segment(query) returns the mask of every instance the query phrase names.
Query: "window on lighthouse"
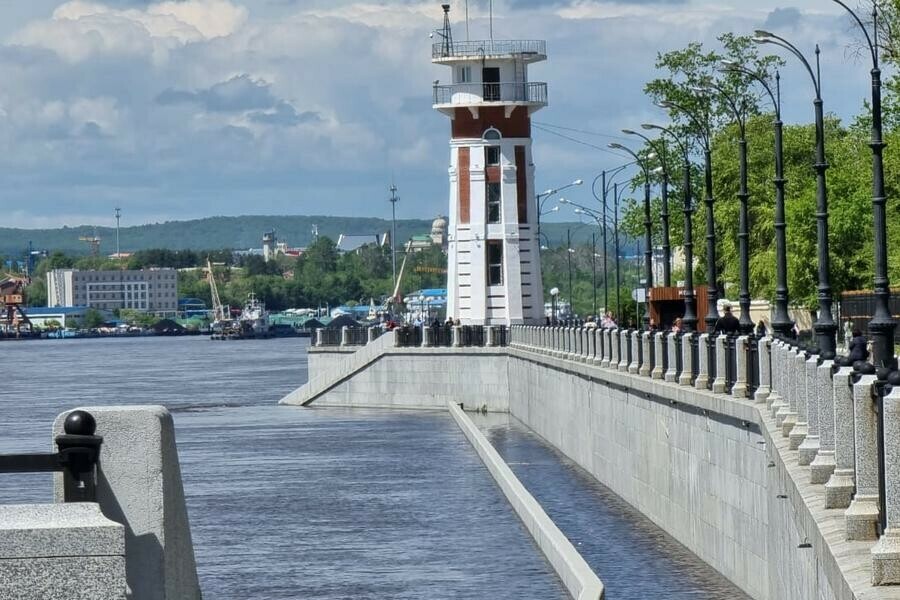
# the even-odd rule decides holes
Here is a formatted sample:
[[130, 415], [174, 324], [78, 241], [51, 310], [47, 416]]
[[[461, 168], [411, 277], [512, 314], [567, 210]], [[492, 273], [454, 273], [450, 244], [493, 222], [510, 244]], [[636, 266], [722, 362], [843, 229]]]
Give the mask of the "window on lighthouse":
[[489, 286], [497, 286], [503, 284], [503, 250], [502, 241], [498, 240], [491, 240], [487, 242], [487, 277]]
[[487, 223], [494, 224], [501, 222], [501, 190], [499, 182], [486, 182]]
[[499, 146], [485, 146], [486, 158], [486, 166], [499, 166], [501, 158], [501, 150]]

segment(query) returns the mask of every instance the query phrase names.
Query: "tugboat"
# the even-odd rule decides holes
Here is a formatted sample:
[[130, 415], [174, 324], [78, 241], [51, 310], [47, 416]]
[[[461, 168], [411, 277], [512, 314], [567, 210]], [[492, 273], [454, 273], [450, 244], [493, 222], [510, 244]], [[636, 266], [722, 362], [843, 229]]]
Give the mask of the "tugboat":
[[257, 299], [254, 293], [251, 292], [242, 310], [239, 320], [238, 335], [240, 339], [252, 339], [267, 338], [271, 336], [268, 315], [264, 303]]

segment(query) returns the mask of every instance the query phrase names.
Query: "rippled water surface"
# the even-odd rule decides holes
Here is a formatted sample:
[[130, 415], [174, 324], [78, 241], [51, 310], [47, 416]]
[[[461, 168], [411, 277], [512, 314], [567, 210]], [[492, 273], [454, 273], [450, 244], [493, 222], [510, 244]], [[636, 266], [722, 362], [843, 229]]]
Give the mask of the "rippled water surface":
[[639, 600], [661, 598], [668, 600], [737, 600], [749, 598], [739, 589], [566, 457], [546, 443], [514, 418], [495, 416], [473, 418], [517, 476], [582, 555], [604, 583], [607, 598], [611, 600]]
[[[274, 405], [278, 399], [306, 380], [306, 341], [297, 339], [215, 342], [200, 338], [124, 339], [2, 342], [4, 382], [0, 388], [0, 452], [46, 451], [50, 446], [50, 427], [57, 413], [78, 405], [115, 404], [163, 404], [173, 412], [201, 583], [206, 600], [269, 599], [566, 598], [565, 591], [448, 415], [436, 413], [299, 409]], [[2, 475], [0, 503], [49, 501], [52, 490], [48, 475]]]

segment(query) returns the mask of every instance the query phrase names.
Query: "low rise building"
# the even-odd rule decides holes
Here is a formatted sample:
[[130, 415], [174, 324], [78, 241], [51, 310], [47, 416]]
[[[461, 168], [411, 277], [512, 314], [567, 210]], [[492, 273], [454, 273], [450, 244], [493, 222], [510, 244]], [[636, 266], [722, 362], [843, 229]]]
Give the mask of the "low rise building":
[[155, 313], [174, 313], [178, 307], [178, 296], [177, 273], [174, 268], [97, 271], [82, 271], [74, 269], [55, 269], [47, 273], [48, 306], [61, 307], [84, 306], [101, 310], [132, 309]]

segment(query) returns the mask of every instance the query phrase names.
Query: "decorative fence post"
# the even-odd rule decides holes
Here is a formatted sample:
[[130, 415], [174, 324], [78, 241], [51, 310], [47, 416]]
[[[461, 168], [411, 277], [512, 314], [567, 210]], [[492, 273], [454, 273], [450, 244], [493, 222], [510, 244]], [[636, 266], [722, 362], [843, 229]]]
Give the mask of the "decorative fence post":
[[822, 361], [817, 370], [818, 414], [817, 424], [819, 439], [819, 447], [815, 457], [810, 466], [810, 482], [814, 484], [823, 484], [828, 481], [835, 469], [835, 456], [834, 389], [833, 376], [835, 361], [829, 359]]
[[739, 336], [735, 341], [735, 349], [736, 365], [735, 380], [731, 391], [731, 395], [736, 398], [748, 398], [748, 366], [750, 362], [749, 350], [749, 345], [750, 341], [748, 336]]
[[771, 349], [772, 343], [771, 338], [765, 336], [757, 340], [758, 348], [758, 367], [759, 377], [758, 381], [759, 385], [754, 393], [754, 400], [758, 403], [765, 403], [769, 397], [772, 389]]
[[844, 358], [833, 378], [834, 420], [834, 447], [835, 469], [825, 485], [825, 508], [849, 508], [855, 489], [855, 446], [854, 431], [853, 370], [849, 363], [849, 359]]
[[653, 341], [653, 354], [654, 358], [652, 370], [650, 372], [650, 376], [654, 379], [663, 379], [664, 374], [663, 365], [664, 361], [663, 356], [663, 334], [659, 332], [645, 334], [648, 340], [652, 337]]
[[728, 358], [725, 345], [726, 339], [726, 335], [719, 335], [715, 338], [716, 374], [712, 384], [712, 391], [715, 393], [724, 393], [726, 389], [726, 382], [727, 364]]
[[897, 442], [900, 438], [900, 372], [893, 372], [889, 376], [890, 391], [882, 398], [882, 408], [884, 451], [884, 485], [886, 527], [880, 539], [872, 549], [873, 583], [879, 585], [900, 584], [900, 446]]
[[876, 532], [879, 515], [877, 427], [877, 417], [872, 395], [876, 378], [872, 373], [875, 367], [865, 362], [868, 373], [863, 375], [853, 384], [856, 493], [845, 515], [847, 530], [847, 540], [876, 540]]
[[[678, 348], [677, 343], [679, 336], [676, 332], [670, 332], [668, 335], [667, 353], [668, 367], [664, 375], [664, 380], [668, 382], [677, 382], [678, 376]], [[684, 343], [684, 338], [682, 338], [680, 342]]]
[[818, 371], [821, 359], [818, 355], [812, 354], [806, 364], [806, 411], [807, 431], [805, 437], [798, 447], [798, 464], [802, 466], [809, 466], [814, 459], [820, 447], [819, 428], [819, 400], [820, 394]]
[[698, 346], [699, 344], [698, 359], [698, 374], [695, 380], [694, 387], [700, 390], [707, 389], [709, 384], [709, 354], [707, 350], [708, 344], [709, 334], [704, 333], [699, 336]]
[[693, 371], [694, 367], [693, 362], [693, 347], [697, 333], [690, 332], [683, 335], [682, 342], [682, 371], [678, 379], [678, 384], [686, 386], [690, 386], [692, 382]]

